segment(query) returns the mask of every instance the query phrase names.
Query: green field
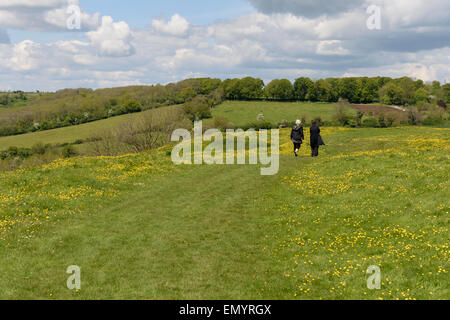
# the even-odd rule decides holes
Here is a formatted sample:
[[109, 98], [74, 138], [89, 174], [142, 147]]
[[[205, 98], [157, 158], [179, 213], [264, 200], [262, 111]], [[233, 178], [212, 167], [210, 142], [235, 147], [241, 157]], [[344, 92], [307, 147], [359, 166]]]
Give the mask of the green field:
[[[146, 153], [119, 157], [77, 158], [63, 160], [38, 168], [0, 173], [0, 298], [5, 299], [450, 299], [449, 256], [449, 161], [450, 129], [407, 127], [384, 129], [349, 129], [328, 127], [322, 129], [326, 145], [317, 159], [309, 158], [306, 144], [299, 158], [293, 158], [288, 130], [282, 130], [280, 173], [275, 176], [261, 176], [258, 166], [173, 166], [170, 157], [170, 146]], [[80, 292], [68, 291], [66, 268], [71, 265], [81, 266], [82, 287]], [[368, 290], [366, 270], [371, 265], [380, 266], [382, 274], [382, 290]], [[227, 112], [226, 106], [217, 109], [239, 124], [241, 110]], [[250, 120], [261, 109], [255, 105], [253, 111], [246, 111]], [[287, 111], [276, 110], [284, 115], [276, 120], [290, 118]], [[295, 103], [289, 115], [295, 118]], [[267, 109], [266, 119], [270, 121], [271, 114]]]
[[[213, 117], [224, 116], [236, 126], [243, 126], [252, 122], [255, 122], [259, 114], [263, 113], [266, 121], [276, 123], [286, 119], [291, 122], [304, 116], [309, 120], [319, 116], [324, 120], [331, 120], [335, 111], [334, 104], [324, 103], [318, 103], [296, 102], [290, 103], [257, 101], [259, 102], [231, 101], [227, 101], [212, 110]], [[159, 112], [155, 109], [140, 113], [123, 115], [89, 123], [80, 125], [14, 136], [0, 137], [0, 150], [5, 150], [11, 146], [22, 147], [30, 147], [39, 142], [55, 144], [72, 143], [80, 139], [86, 139], [100, 133], [106, 129], [110, 129], [116, 127], [126, 121], [141, 117], [147, 112]], [[176, 105], [169, 108], [179, 108]], [[208, 120], [205, 123], [212, 121]]]
[[[75, 126], [65, 127], [51, 130], [41, 131], [20, 135], [0, 137], [0, 150], [4, 150], [12, 146], [28, 148], [39, 142], [46, 144], [48, 143], [53, 144], [72, 143], [80, 139], [82, 140], [90, 138], [107, 130], [115, 128], [125, 122], [144, 116], [149, 113], [154, 112], [158, 109], [155, 109], [142, 112], [123, 115], [79, 125]], [[170, 108], [177, 108], [176, 106], [174, 107], [167, 107]]]
[[255, 101], [226, 101], [213, 110], [213, 116], [223, 116], [225, 117], [236, 126], [243, 126], [249, 123], [256, 121], [259, 114], [263, 114], [265, 120], [275, 124], [284, 120], [292, 122], [305, 116], [308, 121], [320, 116], [324, 121], [331, 120], [335, 111], [335, 106], [331, 103], [292, 102], [277, 102]]

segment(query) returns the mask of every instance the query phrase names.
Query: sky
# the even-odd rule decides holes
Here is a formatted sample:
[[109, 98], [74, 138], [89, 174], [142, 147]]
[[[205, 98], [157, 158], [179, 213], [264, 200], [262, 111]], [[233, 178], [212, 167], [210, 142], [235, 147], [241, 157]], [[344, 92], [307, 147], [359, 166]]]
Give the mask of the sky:
[[0, 0], [0, 90], [50, 91], [77, 87], [99, 88], [135, 85], [165, 84], [193, 77], [215, 77], [223, 79], [248, 76], [259, 77], [266, 82], [278, 78], [295, 79], [302, 76], [314, 78], [361, 76], [382, 76], [419, 78], [425, 81], [437, 80], [447, 84], [450, 79], [450, 1], [430, 0], [234, 0], [221, 1], [201, 0], [145, 0]]

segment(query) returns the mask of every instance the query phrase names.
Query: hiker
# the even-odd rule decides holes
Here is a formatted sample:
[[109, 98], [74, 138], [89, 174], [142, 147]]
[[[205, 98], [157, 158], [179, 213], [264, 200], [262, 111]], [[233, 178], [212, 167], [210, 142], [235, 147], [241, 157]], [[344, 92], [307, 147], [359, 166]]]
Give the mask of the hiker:
[[291, 139], [294, 145], [294, 153], [296, 157], [298, 157], [298, 153], [301, 147], [302, 143], [304, 139], [304, 131], [301, 120], [297, 120], [296, 123], [291, 132]]
[[310, 129], [310, 142], [312, 153], [312, 157], [317, 157], [319, 154], [319, 146], [324, 144], [323, 143], [323, 142], [320, 135], [320, 128], [318, 127], [317, 122], [313, 119], [312, 124], [312, 125]]

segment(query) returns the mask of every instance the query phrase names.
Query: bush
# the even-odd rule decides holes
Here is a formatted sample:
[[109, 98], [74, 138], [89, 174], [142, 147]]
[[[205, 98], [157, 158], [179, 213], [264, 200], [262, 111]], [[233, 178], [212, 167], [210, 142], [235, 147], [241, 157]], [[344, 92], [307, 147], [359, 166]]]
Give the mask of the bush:
[[416, 104], [417, 109], [422, 112], [422, 111], [426, 111], [432, 109], [433, 105], [431, 103], [423, 101], [421, 101]]
[[362, 126], [368, 128], [374, 128], [378, 127], [378, 121], [375, 117], [371, 116], [370, 116], [363, 119]]
[[426, 118], [423, 120], [423, 124], [426, 125], [438, 125], [442, 124], [445, 120], [445, 111], [438, 107], [434, 107], [436, 108], [431, 109], [428, 114]]
[[423, 120], [423, 116], [419, 111], [417, 108], [413, 107], [408, 110], [408, 124], [412, 125], [416, 125], [420, 124]]
[[346, 126], [349, 125], [350, 119], [350, 117], [347, 110], [348, 110], [349, 106], [347, 105], [349, 104], [344, 101], [340, 101], [336, 106], [336, 110], [334, 115], [334, 119], [342, 126]]
[[356, 127], [362, 127], [362, 120], [364, 116], [364, 113], [361, 111], [357, 111], [355, 118], [355, 123]]
[[380, 113], [378, 116], [378, 126], [382, 128], [386, 128], [387, 126], [385, 116], [383, 113]]
[[282, 129], [283, 128], [288, 128], [294, 125], [292, 124], [294, 123], [290, 123], [290, 122], [286, 120], [282, 120], [282, 121], [278, 123], [278, 128]]
[[18, 147], [14, 146], [12, 146], [7, 149], [8, 157], [14, 157], [18, 156], [19, 152], [19, 151]]
[[445, 110], [447, 110], [447, 105], [444, 101], [440, 100], [442, 101], [439, 101], [437, 105]]
[[70, 145], [66, 145], [65, 148], [64, 146], [61, 153], [64, 158], [68, 158], [73, 157], [77, 155], [77, 153], [74, 147]]
[[392, 127], [394, 125], [395, 121], [395, 117], [391, 115], [388, 114], [386, 117], [386, 126], [388, 127]]
[[212, 117], [211, 110], [211, 106], [208, 100], [205, 96], [199, 96], [185, 104], [183, 109], [187, 116], [193, 121], [198, 121], [203, 119], [207, 119]]
[[125, 106], [125, 113], [133, 113], [142, 111], [142, 106], [137, 102], [133, 100], [132, 100], [128, 102], [127, 102]]
[[73, 141], [73, 145], [80, 145], [84, 143], [85, 142], [81, 139], [77, 139], [74, 143]]
[[224, 131], [228, 129], [232, 129], [233, 127], [233, 125], [226, 117], [222, 116], [219, 116], [215, 117], [212, 123], [213, 128], [215, 128]]
[[236, 128], [237, 129], [241, 129], [246, 130], [253, 129], [257, 131], [262, 130], [267, 130], [275, 128], [275, 126], [271, 123], [267, 121], [255, 121], [257, 122], [252, 122], [247, 124], [242, 127]]
[[40, 155], [42, 155], [46, 153], [46, 147], [42, 144], [44, 143], [39, 142], [35, 144], [34, 144], [31, 149], [33, 154]]
[[170, 142], [171, 135], [175, 129], [181, 128], [192, 129], [192, 122], [186, 118], [182, 110], [169, 108], [168, 110], [160, 109], [145, 115], [137, 121], [135, 120], [130, 120], [113, 130], [106, 131], [97, 137], [88, 140], [92, 142], [90, 145], [91, 153], [98, 155], [105, 155], [109, 156], [130, 153], [140, 152], [154, 148], [160, 147]]

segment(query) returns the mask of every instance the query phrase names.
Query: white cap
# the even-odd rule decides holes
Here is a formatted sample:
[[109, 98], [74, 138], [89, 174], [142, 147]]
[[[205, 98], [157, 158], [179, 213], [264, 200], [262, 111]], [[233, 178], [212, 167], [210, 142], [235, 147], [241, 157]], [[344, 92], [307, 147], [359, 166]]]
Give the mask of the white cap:
[[300, 120], [296, 120], [296, 125], [298, 125], [298, 126], [302, 124], [302, 121]]

